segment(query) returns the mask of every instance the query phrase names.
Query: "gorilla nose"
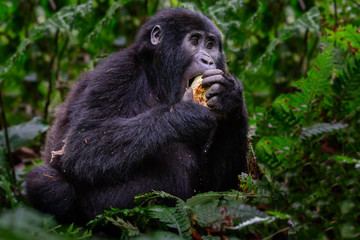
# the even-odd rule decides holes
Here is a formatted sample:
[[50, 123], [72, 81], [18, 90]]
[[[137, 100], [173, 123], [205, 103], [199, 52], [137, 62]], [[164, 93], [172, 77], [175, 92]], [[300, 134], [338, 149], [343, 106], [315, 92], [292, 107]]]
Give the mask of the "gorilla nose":
[[207, 66], [208, 68], [209, 66], [212, 67], [214, 66], [214, 63], [211, 57], [207, 56], [202, 56], [200, 59], [202, 64]]

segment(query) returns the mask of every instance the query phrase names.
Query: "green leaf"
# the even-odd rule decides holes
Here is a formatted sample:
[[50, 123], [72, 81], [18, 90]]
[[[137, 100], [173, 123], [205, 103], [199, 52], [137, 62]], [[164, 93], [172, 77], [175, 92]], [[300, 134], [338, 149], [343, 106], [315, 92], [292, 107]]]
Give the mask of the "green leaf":
[[196, 195], [186, 200], [186, 206], [190, 208], [194, 208], [198, 206], [199, 205], [204, 205], [218, 200], [222, 198], [229, 198], [237, 199], [242, 196], [245, 197], [246, 197], [246, 195], [240, 192], [233, 190], [232, 191], [224, 192], [215, 192], [209, 191], [211, 192], [201, 193]]
[[265, 213], [260, 211], [255, 207], [243, 204], [237, 200], [226, 201], [218, 206], [216, 202], [211, 203], [203, 205], [199, 205], [195, 210], [196, 219], [200, 226], [210, 228], [218, 231], [222, 230], [237, 230], [257, 223], [261, 223], [267, 221], [271, 221], [275, 219], [274, 217], [270, 217]]
[[343, 239], [358, 239], [360, 235], [359, 230], [358, 228], [353, 225], [349, 223], [347, 223], [342, 225], [341, 224], [340, 229], [341, 235]]
[[306, 139], [304, 138], [312, 137], [314, 136], [323, 134], [346, 128], [348, 125], [349, 124], [338, 123], [334, 124], [328, 123], [316, 123], [310, 127], [306, 127], [302, 128], [301, 138]]
[[182, 240], [185, 238], [179, 237], [179, 236], [175, 234], [170, 232], [160, 231], [156, 231], [154, 232], [149, 234], [138, 236], [140, 237], [133, 238], [136, 240]]
[[359, 164], [360, 166], [360, 160], [358, 159], [348, 157], [346, 156], [334, 155], [330, 157], [336, 160], [336, 161], [352, 164]]
[[[50, 127], [41, 119], [36, 117], [31, 120], [31, 121], [14, 126], [8, 128], [8, 132], [11, 150], [14, 151], [19, 148], [19, 147], [24, 146], [27, 144], [36, 137], [47, 130]], [[5, 138], [3, 131], [0, 131], [0, 144], [5, 145], [5, 143], [6, 145]]]
[[159, 219], [163, 223], [167, 224], [168, 227], [176, 229], [178, 232], [180, 237], [183, 237], [182, 231], [187, 230], [187, 225], [186, 223], [181, 221], [182, 220], [181, 215], [177, 213], [175, 208], [171, 208], [162, 206], [157, 206], [150, 209], [150, 213], [151, 217]]
[[280, 212], [272, 211], [266, 211], [266, 213], [277, 218], [282, 219], [288, 219], [291, 217], [288, 215]]
[[354, 107], [355, 107], [359, 106], [360, 102], [360, 96], [359, 92], [360, 86], [360, 60], [355, 60], [352, 64], [352, 62], [348, 63], [348, 65], [346, 69], [342, 71], [339, 75], [339, 78], [334, 83], [333, 88], [339, 99], [347, 105], [352, 105], [353, 103]]
[[98, 22], [94, 28], [94, 30], [87, 36], [85, 41], [88, 42], [94, 41], [93, 40], [93, 39], [100, 35], [100, 34], [104, 27], [113, 17], [117, 9], [121, 7], [122, 5], [127, 3], [131, 1], [129, 0], [117, 0], [119, 1], [114, 1], [114, 3], [108, 8], [106, 13], [104, 17]]
[[354, 55], [359, 59], [360, 59], [359, 48], [360, 50], [360, 28], [356, 26], [351, 25], [347, 25], [347, 26], [339, 28], [333, 31], [334, 30], [325, 29], [328, 35], [329, 39], [334, 41], [342, 46], [346, 51], [350, 51], [350, 53]]
[[134, 202], [138, 205], [142, 205], [156, 203], [157, 200], [166, 199], [173, 199], [177, 201], [181, 199], [177, 197], [163, 191], [152, 191], [152, 192], [144, 194], [141, 194], [134, 197]]
[[264, 137], [260, 139], [256, 146], [256, 151], [258, 155], [258, 161], [264, 163], [270, 167], [275, 168], [281, 165], [286, 167], [287, 163], [287, 157], [291, 151], [291, 147], [293, 146], [294, 140], [286, 138], [280, 137], [273, 136], [269, 137]]
[[18, 204], [18, 201], [15, 196], [12, 188], [11, 188], [12, 186], [8, 179], [3, 175], [0, 175], [0, 188], [4, 190], [5, 194], [5, 195], [7, 199], [10, 203], [11, 206], [14, 207]]
[[55, 222], [49, 217], [40, 214], [31, 209], [25, 208], [19, 208], [9, 211], [3, 212], [0, 216], [0, 239], [5, 240], [35, 240], [42, 239], [55, 240], [64, 239], [54, 234], [50, 234], [46, 229], [47, 228], [55, 226]]
[[112, 224], [120, 228], [124, 231], [126, 231], [127, 235], [131, 237], [136, 236], [138, 236], [140, 233], [139, 229], [135, 226], [130, 223], [129, 221], [125, 221], [124, 219], [117, 217], [118, 218], [114, 219], [111, 220]]

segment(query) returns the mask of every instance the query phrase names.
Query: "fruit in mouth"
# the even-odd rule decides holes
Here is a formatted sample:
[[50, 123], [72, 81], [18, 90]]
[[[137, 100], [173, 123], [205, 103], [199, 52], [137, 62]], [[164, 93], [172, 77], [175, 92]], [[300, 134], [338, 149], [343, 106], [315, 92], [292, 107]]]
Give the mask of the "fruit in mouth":
[[202, 88], [201, 83], [202, 85], [203, 78], [202, 80], [202, 75], [200, 75], [195, 78], [191, 85], [191, 87], [193, 91], [193, 97], [195, 101], [202, 105], [207, 107], [207, 105], [206, 103], [208, 99], [205, 96], [205, 94], [208, 89], [209, 88]]

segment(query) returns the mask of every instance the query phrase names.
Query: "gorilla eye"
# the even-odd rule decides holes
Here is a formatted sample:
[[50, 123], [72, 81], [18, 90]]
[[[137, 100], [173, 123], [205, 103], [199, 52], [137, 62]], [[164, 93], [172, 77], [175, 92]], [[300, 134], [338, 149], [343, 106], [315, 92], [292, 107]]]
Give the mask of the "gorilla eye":
[[206, 44], [206, 48], [210, 49], [214, 46], [214, 42], [210, 41]]
[[199, 41], [199, 38], [195, 36], [190, 39], [190, 40], [193, 45], [198, 45]]

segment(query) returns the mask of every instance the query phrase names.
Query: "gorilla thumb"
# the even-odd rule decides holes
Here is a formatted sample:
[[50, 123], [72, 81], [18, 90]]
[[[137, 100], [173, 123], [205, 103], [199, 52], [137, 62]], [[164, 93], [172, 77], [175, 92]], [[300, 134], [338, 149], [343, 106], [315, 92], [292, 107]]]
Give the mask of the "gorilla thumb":
[[195, 104], [195, 100], [193, 98], [193, 92], [192, 88], [188, 88], [185, 92], [181, 100], [181, 101], [186, 102], [194, 102]]

